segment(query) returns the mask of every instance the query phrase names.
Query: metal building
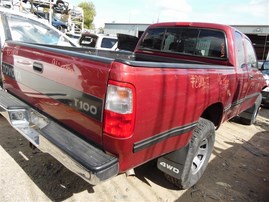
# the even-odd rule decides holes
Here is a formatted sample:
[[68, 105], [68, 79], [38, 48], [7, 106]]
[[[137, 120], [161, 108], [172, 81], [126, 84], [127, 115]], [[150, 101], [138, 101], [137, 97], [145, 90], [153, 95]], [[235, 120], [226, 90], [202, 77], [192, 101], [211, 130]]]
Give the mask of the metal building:
[[268, 55], [269, 49], [269, 25], [232, 25], [239, 30], [244, 33], [249, 37], [252, 42], [256, 52], [257, 56], [259, 60], [264, 60], [269, 57]]
[[133, 35], [133, 36], [140, 37], [145, 30], [150, 24], [142, 24], [124, 23], [105, 23], [104, 30], [104, 34], [116, 35], [117, 33]]
[[[267, 56], [268, 58], [269, 44], [269, 25], [231, 25], [234, 27], [244, 33], [251, 39], [253, 44], [256, 51], [257, 56], [259, 60], [265, 60]], [[116, 35], [118, 33], [127, 34], [135, 36], [140, 37], [145, 30], [150, 24], [128, 23], [105, 23], [104, 32], [106, 34]]]

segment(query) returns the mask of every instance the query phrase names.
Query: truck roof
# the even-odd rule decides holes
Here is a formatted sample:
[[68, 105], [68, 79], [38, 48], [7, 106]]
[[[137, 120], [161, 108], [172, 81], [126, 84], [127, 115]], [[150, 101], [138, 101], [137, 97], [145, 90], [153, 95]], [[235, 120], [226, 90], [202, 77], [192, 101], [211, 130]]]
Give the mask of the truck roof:
[[236, 30], [241, 33], [241, 32], [236, 29], [235, 28], [228, 25], [215, 23], [201, 22], [164, 22], [162, 23], [156, 23], [149, 26], [149, 28], [158, 27], [175, 27], [179, 26], [184, 27], [198, 27], [205, 28], [216, 29], [225, 31], [230, 30]]
[[212, 27], [210, 28], [214, 27], [218, 28], [219, 27], [228, 27], [226, 26], [230, 27], [227, 25], [215, 23], [201, 22], [162, 22], [160, 23], [155, 23], [149, 26], [152, 27], [168, 27], [183, 26], [187, 26], [204, 27]]

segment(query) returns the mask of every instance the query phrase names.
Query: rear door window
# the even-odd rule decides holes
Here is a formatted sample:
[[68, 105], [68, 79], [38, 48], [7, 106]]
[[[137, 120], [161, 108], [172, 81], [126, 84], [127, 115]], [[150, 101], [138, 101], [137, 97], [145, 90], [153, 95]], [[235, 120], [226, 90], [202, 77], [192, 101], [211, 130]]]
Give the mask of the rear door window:
[[148, 30], [148, 31], [145, 36], [144, 39], [140, 45], [141, 48], [144, 49], [161, 50], [162, 46], [162, 44], [165, 32], [165, 28], [154, 28], [156, 29], [152, 29]]
[[201, 55], [207, 57], [222, 58], [226, 58], [226, 46], [224, 33], [219, 31], [211, 30], [201, 30], [199, 35], [195, 49], [195, 54]]

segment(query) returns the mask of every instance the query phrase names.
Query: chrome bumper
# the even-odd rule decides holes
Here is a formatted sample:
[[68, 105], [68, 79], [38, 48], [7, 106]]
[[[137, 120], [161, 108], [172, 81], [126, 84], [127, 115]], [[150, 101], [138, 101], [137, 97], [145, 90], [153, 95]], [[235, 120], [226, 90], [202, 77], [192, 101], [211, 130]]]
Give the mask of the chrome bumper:
[[81, 177], [89, 183], [94, 185], [118, 174], [119, 170], [118, 159], [115, 157], [107, 154], [99, 148], [97, 148], [69, 131], [55, 122], [36, 111], [29, 106], [12, 95], [0, 89], [0, 112], [9, 122], [13, 128], [14, 128], [41, 151], [50, 154], [70, 170]]

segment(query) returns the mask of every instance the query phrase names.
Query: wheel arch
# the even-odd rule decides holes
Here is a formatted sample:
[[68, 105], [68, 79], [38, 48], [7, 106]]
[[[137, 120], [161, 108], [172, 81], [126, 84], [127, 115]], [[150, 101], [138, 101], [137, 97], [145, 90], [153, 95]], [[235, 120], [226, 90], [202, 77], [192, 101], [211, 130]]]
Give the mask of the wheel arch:
[[207, 107], [203, 112], [201, 116], [201, 117], [210, 121], [214, 124], [217, 129], [221, 123], [221, 122], [223, 115], [223, 104], [219, 102], [217, 103], [215, 103]]

